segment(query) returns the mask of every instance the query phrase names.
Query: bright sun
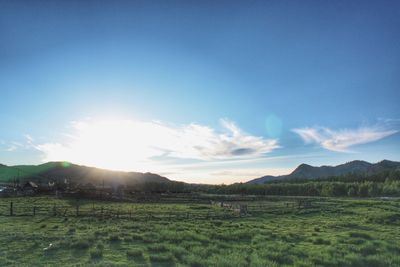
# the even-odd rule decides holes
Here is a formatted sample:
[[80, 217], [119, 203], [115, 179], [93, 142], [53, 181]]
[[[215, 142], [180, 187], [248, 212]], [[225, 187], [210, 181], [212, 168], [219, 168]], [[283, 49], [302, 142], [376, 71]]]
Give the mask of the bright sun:
[[210, 127], [194, 123], [183, 125], [174, 125], [152, 121], [144, 121], [124, 119], [87, 119], [71, 123], [72, 131], [58, 142], [48, 143], [34, 146], [45, 154], [44, 161], [68, 161], [79, 164], [115, 170], [132, 171], [138, 171], [167, 172], [191, 162], [198, 163], [202, 162], [209, 163], [261, 157], [279, 147], [277, 139], [267, 139], [245, 133], [234, 123], [228, 120], [221, 120], [221, 130], [219, 131]]
[[156, 145], [160, 145], [163, 140], [162, 132], [157, 130], [157, 124], [151, 123], [136, 122], [128, 120], [98, 120], [94, 121], [73, 122], [74, 133], [67, 136], [67, 141], [62, 144], [54, 143], [42, 145], [40, 149], [46, 152], [46, 160], [65, 160], [81, 164], [116, 170], [121, 170], [144, 169], [144, 165], [149, 164], [148, 159], [161, 153], [160, 150], [153, 146], [154, 140], [158, 140]]

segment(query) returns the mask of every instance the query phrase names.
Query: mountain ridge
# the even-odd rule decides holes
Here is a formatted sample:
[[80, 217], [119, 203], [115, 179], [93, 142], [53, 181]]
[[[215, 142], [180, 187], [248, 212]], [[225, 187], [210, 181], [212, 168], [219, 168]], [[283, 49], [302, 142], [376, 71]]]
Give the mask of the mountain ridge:
[[149, 182], [170, 182], [171, 180], [160, 175], [148, 172], [144, 173], [138, 172], [130, 172], [116, 171], [97, 168], [74, 164], [67, 162], [49, 162], [37, 165], [21, 165], [9, 166], [0, 164], [0, 182], [7, 182], [17, 178], [21, 180], [32, 180], [40, 183], [62, 179], [69, 179], [75, 183], [99, 183], [103, 182], [110, 184], [131, 184]]
[[[116, 171], [81, 165], [65, 162], [47, 162], [39, 165], [22, 165], [8, 166], [0, 163], [0, 182], [10, 182], [17, 178], [22, 181], [30, 180], [40, 183], [58, 180], [70, 179], [72, 182], [81, 184], [88, 183], [96, 183], [117, 184], [131, 185], [140, 183], [153, 182], [157, 183], [174, 182], [166, 177], [156, 174], [148, 172], [143, 173], [139, 172], [132, 172]], [[303, 163], [293, 170], [290, 174], [277, 176], [268, 175], [246, 181], [245, 184], [262, 184], [274, 181], [291, 180], [299, 179], [310, 180], [343, 175], [353, 173], [361, 174], [364, 173], [379, 172], [387, 170], [400, 170], [400, 162], [392, 161], [386, 159], [376, 163], [371, 163], [360, 160], [356, 160], [333, 166], [323, 165], [318, 167]]]
[[392, 161], [386, 159], [375, 163], [370, 163], [366, 161], [356, 160], [348, 162], [334, 166], [330, 166], [324, 165], [318, 167], [309, 165], [304, 163], [295, 168], [290, 174], [286, 175], [274, 176], [268, 175], [257, 178], [251, 180], [246, 182], [248, 184], [262, 184], [273, 181], [289, 180], [298, 179], [315, 179], [324, 178], [343, 175], [353, 173], [361, 174], [371, 172], [376, 172], [395, 169], [400, 169], [400, 162]]

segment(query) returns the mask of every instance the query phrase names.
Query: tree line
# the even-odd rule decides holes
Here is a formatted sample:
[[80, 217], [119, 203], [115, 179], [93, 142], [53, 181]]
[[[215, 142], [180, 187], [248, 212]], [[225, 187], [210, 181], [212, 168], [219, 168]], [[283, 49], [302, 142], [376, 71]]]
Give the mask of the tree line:
[[400, 171], [383, 171], [385, 172], [370, 174], [349, 174], [341, 176], [321, 179], [305, 180], [287, 180], [270, 182], [262, 185], [238, 183], [230, 185], [204, 186], [201, 190], [207, 193], [226, 194], [242, 194], [265, 195], [303, 196], [356, 197], [398, 196], [400, 196]]

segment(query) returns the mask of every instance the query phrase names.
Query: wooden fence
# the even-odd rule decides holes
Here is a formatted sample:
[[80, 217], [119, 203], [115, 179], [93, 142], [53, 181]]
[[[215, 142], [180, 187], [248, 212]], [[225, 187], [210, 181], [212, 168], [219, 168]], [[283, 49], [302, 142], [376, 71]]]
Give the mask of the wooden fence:
[[87, 205], [61, 205], [57, 204], [47, 205], [31, 205], [21, 204], [11, 201], [6, 205], [4, 204], [0, 205], [0, 216], [26, 216], [33, 217], [37, 216], [60, 217], [89, 217], [101, 219], [113, 218], [116, 219], [149, 220], [199, 219], [232, 219], [241, 217], [243, 215], [233, 210], [224, 210], [226, 209], [216, 210], [194, 211], [186, 212], [169, 210], [164, 212], [154, 212], [126, 208], [110, 208], [106, 206], [100, 206], [98, 205], [91, 207]]
[[[171, 205], [161, 202], [158, 209], [145, 208], [147, 204], [120, 202], [113, 203], [100, 201], [91, 203], [78, 201], [66, 202], [54, 202], [50, 197], [48, 203], [39, 202], [39, 203], [14, 200], [10, 199], [0, 202], [0, 216], [28, 216], [33, 217], [38, 216], [61, 217], [89, 217], [101, 219], [113, 218], [120, 219], [145, 220], [166, 220], [189, 219], [231, 219], [243, 217], [254, 216], [262, 214], [280, 214], [296, 212], [317, 212], [334, 208], [326, 201], [312, 201], [305, 199], [301, 199], [282, 201], [248, 201], [244, 202], [236, 201], [208, 201], [207, 204], [202, 203], [190, 202], [190, 204], [194, 209], [189, 211], [176, 209]], [[176, 204], [186, 204], [186, 201], [181, 203], [180, 201]], [[158, 205], [153, 203], [148, 203], [151, 205]]]

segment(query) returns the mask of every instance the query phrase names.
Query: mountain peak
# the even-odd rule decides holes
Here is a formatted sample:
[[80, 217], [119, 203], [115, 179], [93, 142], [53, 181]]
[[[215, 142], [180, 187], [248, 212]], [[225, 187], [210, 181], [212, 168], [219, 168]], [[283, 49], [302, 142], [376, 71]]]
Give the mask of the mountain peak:
[[[368, 165], [372, 165], [372, 164], [366, 161], [360, 160], [355, 160], [347, 162], [343, 164], [340, 165], [350, 165], [359, 164]], [[339, 164], [338, 166], [340, 166]]]
[[325, 166], [315, 167], [304, 163], [299, 165], [291, 174], [276, 177], [266, 176], [249, 181], [248, 183], [262, 184], [269, 181], [274, 180], [304, 179], [314, 179], [338, 176], [355, 173], [360, 174], [365, 173], [378, 172], [388, 170], [400, 169], [400, 162], [398, 162], [387, 160], [383, 160], [375, 164], [360, 160], [354, 160], [335, 166]]
[[303, 163], [299, 165], [295, 170], [295, 171], [298, 170], [307, 169], [314, 168], [314, 167], [308, 164]]
[[290, 175], [302, 176], [309, 172], [313, 169], [317, 167], [314, 167], [310, 165], [303, 163], [304, 164], [300, 164]]
[[385, 159], [379, 162], [377, 163], [380, 164], [397, 164], [398, 162], [387, 160]]
[[374, 163], [376, 169], [377, 168], [393, 168], [400, 167], [400, 163], [398, 162], [388, 160], [384, 159], [386, 160], [383, 160], [375, 164]]

